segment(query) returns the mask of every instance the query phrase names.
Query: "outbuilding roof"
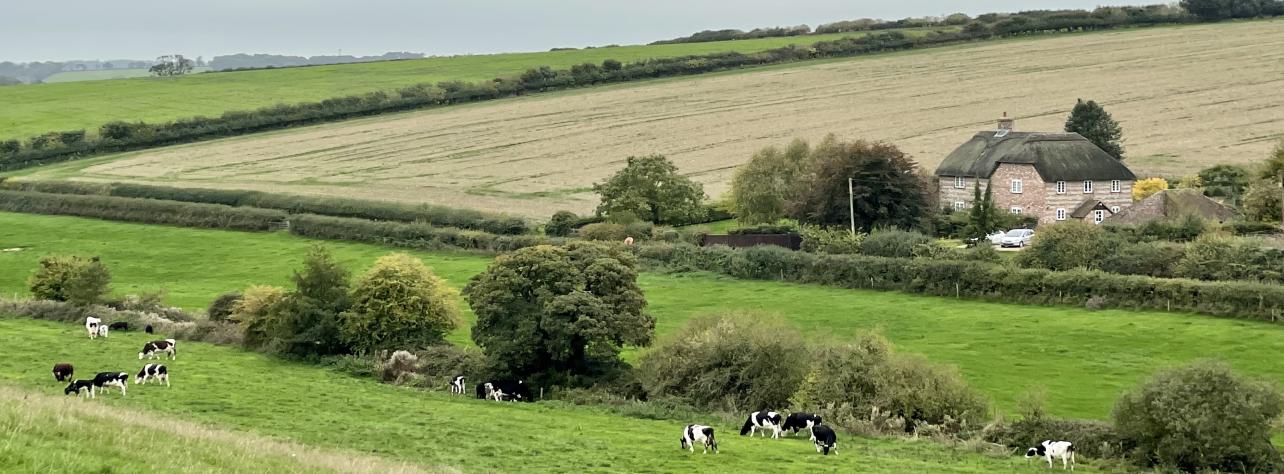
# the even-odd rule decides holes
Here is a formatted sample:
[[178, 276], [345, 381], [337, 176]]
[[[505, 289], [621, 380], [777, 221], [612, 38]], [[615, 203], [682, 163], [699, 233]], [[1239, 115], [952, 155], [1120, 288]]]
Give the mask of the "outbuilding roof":
[[1018, 132], [1001, 130], [981, 132], [949, 154], [935, 172], [937, 176], [968, 177], [988, 179], [1000, 163], [1032, 164], [1045, 182], [1091, 180], [1135, 180], [1136, 176], [1120, 160], [1116, 159], [1082, 136], [1076, 133]]
[[1150, 221], [1177, 218], [1187, 215], [1194, 215], [1204, 219], [1222, 222], [1235, 218], [1238, 214], [1236, 210], [1212, 199], [1195, 189], [1171, 189], [1155, 193], [1112, 217], [1109, 222], [1119, 224], [1142, 224]]

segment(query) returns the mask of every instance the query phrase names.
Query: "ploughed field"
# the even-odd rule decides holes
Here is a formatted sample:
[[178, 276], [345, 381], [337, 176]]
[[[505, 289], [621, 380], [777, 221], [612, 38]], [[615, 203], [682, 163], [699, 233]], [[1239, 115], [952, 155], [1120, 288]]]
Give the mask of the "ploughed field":
[[[7, 436], [0, 449], [6, 472], [80, 471], [85, 472], [393, 472], [394, 463], [412, 463], [425, 471], [504, 472], [866, 472], [878, 473], [933, 472], [958, 473], [1043, 472], [1047, 467], [1027, 463], [1018, 456], [989, 457], [923, 440], [869, 439], [840, 435], [838, 455], [819, 456], [805, 435], [777, 440], [738, 437], [738, 425], [713, 419], [665, 420], [633, 418], [563, 403], [499, 403], [393, 386], [315, 366], [283, 361], [229, 347], [179, 341], [179, 359], [164, 362], [170, 370], [172, 387], [130, 385], [126, 398], [116, 391], [66, 406], [56, 400], [65, 384], [55, 382], [48, 370], [57, 361], [73, 362], [78, 374], [102, 371], [136, 371], [143, 363], [134, 355], [150, 336], [137, 332], [113, 332], [108, 338], [89, 341], [82, 327], [66, 324], [0, 317], [0, 376], [0, 432]], [[691, 454], [678, 448], [682, 426], [694, 422], [714, 424], [721, 454]], [[37, 424], [23, 408], [34, 405], [49, 417]], [[83, 430], [66, 429], [67, 418], [89, 422]], [[41, 457], [75, 462], [50, 466]], [[148, 439], [150, 430], [178, 433]], [[1099, 472], [1090, 465], [1079, 465], [1079, 472]], [[215, 431], [211, 440], [202, 431]]]
[[[200, 74], [169, 78], [143, 77], [119, 80], [71, 83], [52, 83], [0, 89], [0, 139], [21, 138], [52, 131], [87, 129], [94, 133], [100, 125], [115, 120], [158, 122], [201, 115], [216, 116], [231, 110], [245, 110], [285, 103], [310, 102], [329, 98], [445, 81], [479, 81], [518, 75], [530, 68], [548, 66], [559, 69], [587, 62], [598, 64], [607, 59], [628, 62], [656, 58], [706, 54], [731, 51], [749, 53], [796, 44], [808, 44], [867, 33], [845, 33], [841, 34], [668, 45], [644, 45], [557, 51], [439, 57], [411, 60]], [[110, 77], [121, 71], [93, 72], [55, 74], [48, 82], [67, 82]], [[906, 34], [924, 34], [930, 29], [909, 29]]]
[[977, 131], [994, 129], [994, 120], [1004, 111], [1017, 118], [1018, 130], [1059, 131], [1077, 98], [1101, 101], [1123, 126], [1128, 164], [1141, 175], [1183, 175], [1215, 163], [1260, 162], [1284, 134], [1284, 20], [1275, 20], [1129, 30], [989, 42], [859, 58], [603, 87], [379, 117], [69, 163], [29, 172], [37, 177], [160, 183], [184, 186], [253, 189], [433, 203], [546, 217], [560, 208], [585, 213], [597, 204], [590, 187], [622, 167], [627, 156], [664, 153], [715, 197], [724, 192], [734, 168], [763, 146], [786, 143], [795, 136], [818, 140], [826, 134], [893, 142], [930, 170]]
[[[1056, 416], [1105, 419], [1119, 395], [1160, 369], [1204, 358], [1219, 358], [1245, 373], [1284, 383], [1284, 365], [1268, 355], [1284, 351], [1284, 326], [1187, 314], [1031, 306], [771, 282], [734, 280], [709, 274], [669, 275], [643, 272], [639, 279], [661, 335], [675, 330], [694, 315], [725, 310], [756, 310], [784, 315], [810, 341], [843, 341], [862, 331], [880, 330], [903, 351], [921, 353], [933, 361], [956, 365], [969, 383], [991, 399], [1001, 412], [1014, 414], [1017, 397], [1027, 390], [1043, 388], [1049, 411]], [[100, 255], [112, 271], [117, 294], [166, 289], [168, 303], [191, 309], [203, 308], [219, 293], [256, 284], [289, 285], [289, 278], [312, 241], [282, 233], [248, 233], [139, 225], [78, 218], [0, 213], [0, 249], [22, 248], [18, 251], [0, 252], [0, 295], [27, 295], [25, 281], [44, 254]], [[488, 264], [489, 257], [469, 254], [412, 252], [458, 289]], [[398, 249], [360, 244], [325, 242], [339, 260], [358, 272], [369, 266], [377, 257]], [[448, 337], [455, 344], [471, 344], [466, 326]], [[53, 361], [36, 367], [43, 376]], [[0, 364], [9, 351], [0, 346]], [[625, 353], [634, 360], [640, 350]]]

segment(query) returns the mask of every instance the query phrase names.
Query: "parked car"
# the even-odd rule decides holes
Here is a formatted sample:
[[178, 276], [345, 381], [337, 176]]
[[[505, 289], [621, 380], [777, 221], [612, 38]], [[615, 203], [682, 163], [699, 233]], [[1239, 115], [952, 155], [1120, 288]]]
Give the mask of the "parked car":
[[1012, 229], [1003, 236], [1000, 242], [1000, 247], [1024, 247], [1030, 243], [1034, 235], [1034, 231], [1030, 229]]

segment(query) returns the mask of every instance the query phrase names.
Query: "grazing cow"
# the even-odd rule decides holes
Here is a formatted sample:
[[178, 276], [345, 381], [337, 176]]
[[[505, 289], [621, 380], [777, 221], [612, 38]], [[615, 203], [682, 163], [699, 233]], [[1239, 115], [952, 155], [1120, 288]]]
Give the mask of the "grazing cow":
[[[792, 430], [795, 437], [799, 431], [805, 429], [811, 432], [814, 426], [822, 423], [822, 418], [818, 415], [810, 413], [791, 413], [785, 420], [780, 430], [784, 431]], [[812, 433], [810, 439], [814, 441], [816, 437]]]
[[693, 424], [685, 426], [680, 443], [682, 449], [687, 449], [693, 454], [695, 444], [700, 443], [703, 447], [703, 453], [707, 454], [710, 449], [717, 455], [718, 449], [713, 427]]
[[146, 325], [144, 330], [146, 334], [153, 334], [154, 330], [152, 325]]
[[460, 395], [464, 394], [465, 386], [465, 377], [461, 375], [453, 378], [451, 382], [451, 393], [456, 395]]
[[763, 430], [763, 436], [765, 436], [769, 427], [772, 431], [772, 438], [775, 439], [779, 438], [781, 431], [782, 415], [776, 412], [765, 410], [751, 413], [742, 428], [740, 434], [752, 436], [759, 429]]
[[818, 424], [813, 426], [812, 432], [816, 449], [818, 453], [822, 453], [827, 456], [831, 450], [836, 451], [837, 447], [835, 432], [829, 427], [825, 425]]
[[99, 337], [99, 329], [98, 329], [101, 324], [101, 320], [99, 318], [91, 317], [87, 317], [86, 320], [85, 326], [91, 340]]
[[534, 400], [530, 391], [523, 381], [520, 380], [516, 381], [503, 381], [493, 382], [493, 387], [498, 396], [496, 398], [497, 401], [518, 401], [533, 402]]
[[126, 394], [126, 389], [129, 378], [127, 372], [100, 372], [95, 377], [93, 381], [93, 389], [95, 392], [107, 389], [107, 387], [115, 386], [121, 389], [123, 398]]
[[1028, 449], [1025, 455], [1026, 459], [1037, 457], [1043, 457], [1047, 462], [1050, 469], [1053, 465], [1053, 458], [1060, 458], [1063, 462], [1063, 470], [1067, 468], [1074, 471], [1075, 457], [1075, 451], [1072, 443], [1067, 441], [1057, 441], [1045, 440], [1037, 446]]
[[59, 363], [54, 365], [52, 372], [57, 382], [70, 381], [74, 373], [74, 368], [72, 364], [66, 363]]
[[65, 388], [64, 393], [65, 395], [69, 395], [73, 393], [77, 394], [78, 399], [84, 392], [88, 394], [90, 398], [94, 398], [94, 380], [74, 380]]
[[109, 325], [110, 330], [129, 331], [129, 323], [125, 321], [117, 321], [119, 322], [114, 322]]
[[105, 324], [99, 324], [97, 328], [99, 337], [107, 337], [109, 332], [109, 326]]
[[139, 354], [139, 361], [146, 357], [150, 359], [160, 357], [164, 358], [162, 354], [168, 354], [172, 360], [176, 358], [176, 340], [173, 339], [159, 340], [149, 342], [145, 344], [142, 350]]
[[170, 385], [167, 366], [159, 364], [146, 364], [137, 375], [135, 379], [135, 384], [143, 384], [153, 380], [164, 383], [168, 388]]

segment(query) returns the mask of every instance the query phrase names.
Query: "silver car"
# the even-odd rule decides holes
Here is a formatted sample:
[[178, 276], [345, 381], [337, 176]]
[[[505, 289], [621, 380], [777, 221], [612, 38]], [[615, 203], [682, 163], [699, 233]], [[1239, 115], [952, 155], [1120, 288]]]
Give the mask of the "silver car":
[[1000, 242], [1000, 247], [1024, 247], [1030, 243], [1034, 235], [1034, 231], [1030, 229], [1012, 229], [1003, 236]]

